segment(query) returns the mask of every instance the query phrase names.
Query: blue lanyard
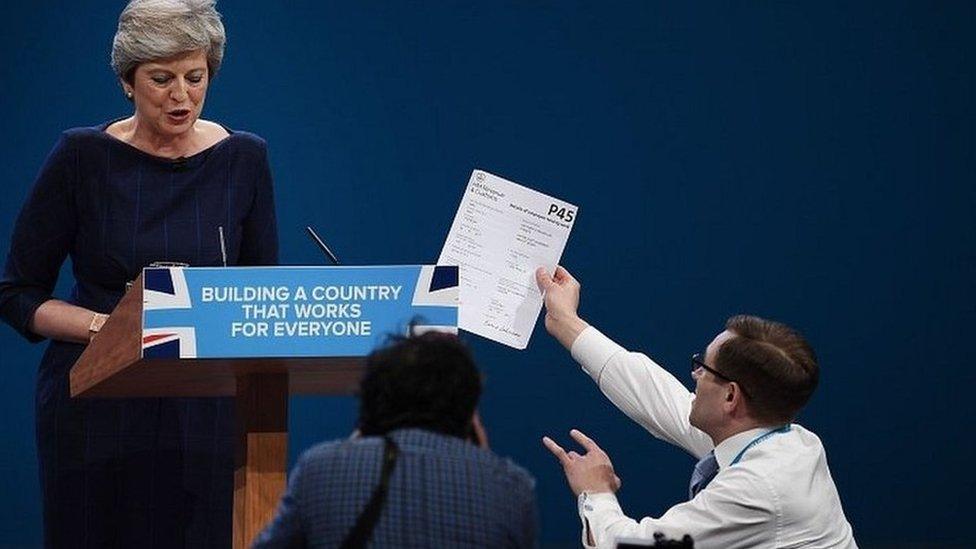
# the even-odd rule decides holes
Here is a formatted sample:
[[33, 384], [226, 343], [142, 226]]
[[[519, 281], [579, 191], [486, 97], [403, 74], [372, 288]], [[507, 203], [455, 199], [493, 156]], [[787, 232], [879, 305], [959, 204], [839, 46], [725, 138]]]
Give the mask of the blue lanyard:
[[739, 462], [747, 450], [756, 445], [762, 442], [775, 434], [788, 432], [792, 426], [788, 424], [768, 432], [754, 439], [741, 450], [735, 457], [730, 464], [730, 466], [734, 465]]

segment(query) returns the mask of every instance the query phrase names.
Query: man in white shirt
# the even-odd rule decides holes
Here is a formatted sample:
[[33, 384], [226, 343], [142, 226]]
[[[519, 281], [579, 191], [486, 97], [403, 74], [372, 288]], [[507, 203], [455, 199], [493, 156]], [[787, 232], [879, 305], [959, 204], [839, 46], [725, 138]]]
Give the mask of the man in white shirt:
[[818, 436], [791, 421], [810, 398], [819, 380], [814, 352], [800, 334], [782, 324], [746, 315], [730, 318], [725, 329], [708, 345], [705, 354], [692, 357], [692, 373], [697, 385], [692, 394], [673, 376], [642, 353], [628, 352], [577, 316], [580, 285], [564, 268], [558, 266], [553, 277], [540, 268], [536, 277], [545, 294], [547, 331], [565, 346], [603, 392], [622, 411], [656, 437], [676, 445], [700, 459], [693, 472], [688, 501], [675, 505], [659, 518], [645, 517], [638, 522], [624, 515], [614, 494], [621, 484], [605, 451], [576, 429], [570, 434], [587, 452], [567, 452], [547, 436], [542, 442], [562, 463], [571, 489], [577, 495], [585, 547], [614, 547], [616, 538], [651, 538], [657, 532], [676, 539], [690, 533], [697, 549], [747, 547], [827, 547], [856, 548], [851, 526], [846, 519]]

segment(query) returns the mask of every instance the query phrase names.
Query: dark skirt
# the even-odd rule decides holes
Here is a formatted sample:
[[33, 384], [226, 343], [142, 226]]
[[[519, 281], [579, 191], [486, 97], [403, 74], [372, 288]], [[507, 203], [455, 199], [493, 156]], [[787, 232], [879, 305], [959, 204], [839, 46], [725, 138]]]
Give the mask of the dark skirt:
[[138, 547], [142, 548], [231, 547], [234, 455], [234, 415], [233, 398], [70, 399], [68, 373], [84, 346], [53, 341], [46, 352], [39, 369], [36, 398], [37, 444], [44, 511], [45, 547]]

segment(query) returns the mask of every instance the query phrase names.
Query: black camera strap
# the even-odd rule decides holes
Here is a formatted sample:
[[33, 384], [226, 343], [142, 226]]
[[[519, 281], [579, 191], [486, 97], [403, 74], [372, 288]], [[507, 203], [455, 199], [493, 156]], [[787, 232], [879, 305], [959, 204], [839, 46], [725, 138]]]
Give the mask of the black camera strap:
[[382, 511], [386, 498], [389, 486], [389, 479], [396, 462], [399, 453], [399, 449], [395, 442], [388, 436], [384, 436], [384, 450], [381, 477], [379, 484], [374, 490], [368, 503], [357, 519], [355, 524], [341, 545], [341, 549], [364, 549], [369, 540]]

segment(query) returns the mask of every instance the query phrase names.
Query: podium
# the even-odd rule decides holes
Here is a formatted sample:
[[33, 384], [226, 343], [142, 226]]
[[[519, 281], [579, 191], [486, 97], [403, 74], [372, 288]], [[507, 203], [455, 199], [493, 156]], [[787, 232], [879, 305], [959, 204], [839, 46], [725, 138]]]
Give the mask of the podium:
[[197, 397], [235, 396], [237, 435], [232, 528], [234, 548], [246, 548], [273, 517], [286, 485], [288, 414], [288, 394], [340, 395], [354, 392], [362, 375], [365, 356], [389, 334], [404, 334], [409, 327], [457, 331], [458, 267], [430, 265], [383, 267], [146, 268], [69, 372], [72, 398]]

